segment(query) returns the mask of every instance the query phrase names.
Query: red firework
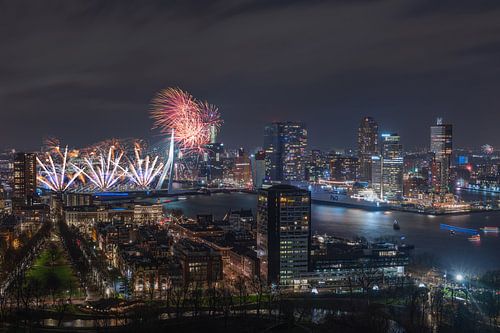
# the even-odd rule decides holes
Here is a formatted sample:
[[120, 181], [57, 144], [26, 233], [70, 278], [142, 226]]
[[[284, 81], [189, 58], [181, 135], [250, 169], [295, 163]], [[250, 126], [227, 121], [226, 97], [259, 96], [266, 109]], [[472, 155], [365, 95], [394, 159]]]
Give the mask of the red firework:
[[169, 88], [160, 91], [152, 101], [152, 107], [151, 116], [154, 120], [154, 127], [160, 129], [162, 133], [169, 134], [173, 131], [175, 140], [182, 151], [203, 151], [205, 145], [209, 143], [212, 135], [217, 132], [222, 123], [218, 109], [214, 106], [207, 103], [198, 101], [190, 94], [178, 88]]

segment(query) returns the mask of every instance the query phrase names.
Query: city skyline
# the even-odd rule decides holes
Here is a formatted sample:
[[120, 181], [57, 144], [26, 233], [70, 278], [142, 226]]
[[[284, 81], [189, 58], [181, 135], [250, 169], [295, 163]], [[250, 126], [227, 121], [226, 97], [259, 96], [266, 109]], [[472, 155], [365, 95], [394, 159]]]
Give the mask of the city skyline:
[[[356, 146], [355, 129], [363, 116], [372, 116], [380, 125], [380, 132], [399, 132], [405, 147], [428, 147], [428, 126], [441, 116], [455, 127], [457, 147], [479, 147], [484, 144], [499, 145], [494, 125], [499, 121], [497, 88], [499, 84], [495, 57], [498, 53], [498, 40], [493, 32], [500, 29], [498, 20], [499, 4], [493, 1], [468, 2], [454, 1], [452, 11], [428, 1], [413, 1], [397, 4], [387, 1], [351, 3], [341, 2], [332, 3], [293, 1], [282, 7], [275, 3], [213, 1], [200, 7], [188, 2], [177, 4], [154, 1], [127, 4], [73, 1], [66, 6], [46, 6], [25, 1], [5, 4], [1, 16], [9, 28], [0, 38], [10, 46], [0, 57], [2, 68], [0, 107], [4, 119], [0, 126], [0, 148], [37, 149], [44, 137], [55, 136], [72, 146], [84, 146], [108, 137], [134, 137], [160, 139], [155, 133], [150, 132], [149, 103], [157, 91], [168, 86], [178, 86], [218, 105], [225, 121], [219, 140], [251, 148], [261, 146], [264, 124], [274, 121], [304, 121], [308, 126], [310, 147], [325, 149]], [[371, 42], [358, 44], [358, 39]], [[240, 138], [242, 130], [249, 134]]]
[[0, 1], [0, 118], [0, 331], [178, 332], [421, 332], [492, 333], [500, 331], [500, 172], [499, 99], [500, 0], [370, 0], [356, 1], [334, 0], [45, 0]]
[[[149, 135], [144, 137], [134, 136], [123, 137], [115, 136], [102, 137], [100, 140], [83, 142], [79, 144], [73, 144], [64, 138], [48, 135], [39, 138], [31, 145], [25, 146], [18, 144], [0, 146], [0, 150], [5, 152], [11, 150], [23, 152], [42, 152], [46, 149], [48, 145], [58, 142], [60, 148], [69, 147], [76, 149], [89, 149], [94, 146], [113, 141], [135, 142], [146, 142], [154, 147], [164, 146], [168, 140], [165, 136], [154, 129], [149, 129]], [[318, 150], [326, 152], [335, 152], [342, 155], [355, 155], [359, 150], [359, 143], [357, 142], [359, 135], [357, 127], [353, 127], [351, 131], [353, 141], [344, 146], [335, 143], [337, 140], [332, 140], [332, 144], [322, 144], [308, 143], [305, 151], [311, 151]], [[262, 138], [266, 136], [266, 128], [269, 124], [290, 122], [290, 120], [284, 120], [265, 123], [260, 137], [254, 139], [263, 141], [254, 145], [247, 146], [237, 141], [225, 141], [221, 139], [221, 133], [217, 133], [216, 138], [216, 142], [220, 144], [225, 144], [230, 151], [236, 151], [242, 148], [256, 153], [266, 146]], [[406, 143], [404, 136], [400, 139], [404, 148], [404, 152], [415, 152], [430, 151], [431, 140], [428, 139], [430, 132], [427, 128], [432, 127], [433, 123], [430, 123], [426, 129], [429, 133], [421, 137], [422, 140], [427, 139], [420, 144], [412, 146]], [[482, 151], [487, 147], [496, 152], [497, 145], [492, 145], [491, 140], [486, 143], [481, 143], [477, 145], [468, 144], [460, 145], [456, 145], [455, 149], [475, 151]], [[389, 134], [396, 131], [390, 130], [380, 130], [378, 134], [378, 141], [385, 134]], [[306, 129], [308, 128], [307, 122], [297, 121], [291, 121], [294, 123], [303, 123]], [[364, 116], [359, 119], [370, 118], [374, 118], [370, 116]], [[309, 130], [308, 138], [312, 137]], [[437, 117], [434, 122], [438, 119], [442, 119], [442, 117]], [[460, 137], [460, 133], [453, 137]], [[451, 121], [446, 122], [453, 124]], [[3, 140], [0, 144], [5, 143]]]

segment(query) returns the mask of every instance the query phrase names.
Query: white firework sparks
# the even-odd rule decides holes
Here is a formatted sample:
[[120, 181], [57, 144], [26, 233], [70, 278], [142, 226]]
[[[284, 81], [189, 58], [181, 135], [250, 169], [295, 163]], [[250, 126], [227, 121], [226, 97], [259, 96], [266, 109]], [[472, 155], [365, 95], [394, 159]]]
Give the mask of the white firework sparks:
[[153, 158], [148, 155], [144, 158], [141, 157], [141, 152], [140, 147], [136, 146], [134, 150], [135, 152], [135, 161], [129, 160], [129, 170], [124, 170], [124, 171], [132, 182], [139, 187], [144, 189], [149, 188], [153, 180], [162, 172], [164, 165], [162, 162], [158, 162], [159, 158], [158, 156]]
[[157, 155], [153, 158], [148, 155], [144, 158], [141, 157], [141, 150], [139, 147], [135, 147], [134, 151], [135, 153], [135, 160], [133, 161], [129, 160], [129, 170], [124, 170], [131, 181], [136, 185], [141, 188], [145, 189], [150, 187], [153, 181], [162, 171], [164, 166], [163, 162], [158, 162], [159, 157]]
[[116, 153], [113, 145], [109, 149], [107, 154], [101, 153], [99, 155], [96, 159], [85, 158], [84, 160], [88, 171], [86, 171], [82, 168], [78, 168], [86, 178], [97, 188], [102, 191], [110, 190], [120, 179], [123, 175], [120, 171], [121, 167], [118, 165], [124, 154], [123, 152]]
[[81, 168], [75, 168], [71, 165], [75, 170], [68, 169], [68, 147], [65, 148], [64, 153], [61, 153], [59, 147], [54, 148], [61, 160], [61, 164], [56, 164], [51, 154], [47, 152], [45, 153], [46, 159], [46, 163], [41, 161], [37, 155], [36, 160], [42, 170], [37, 178], [39, 181], [49, 189], [56, 192], [62, 192], [66, 191], [83, 171]]

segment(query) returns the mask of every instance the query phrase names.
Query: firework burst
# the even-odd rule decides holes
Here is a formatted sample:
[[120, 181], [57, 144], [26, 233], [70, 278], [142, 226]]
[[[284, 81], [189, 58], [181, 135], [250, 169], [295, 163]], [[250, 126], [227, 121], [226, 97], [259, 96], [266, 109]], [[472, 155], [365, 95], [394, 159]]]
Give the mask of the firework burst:
[[129, 160], [129, 170], [122, 169], [127, 175], [130, 180], [137, 186], [144, 189], [149, 188], [154, 179], [161, 173], [164, 166], [163, 162], [158, 162], [159, 158], [160, 157], [156, 156], [152, 158], [148, 155], [144, 158], [141, 157], [141, 148], [137, 143], [134, 150], [135, 156], [135, 160]]
[[115, 147], [111, 146], [108, 151], [107, 154], [103, 152], [98, 152], [99, 155], [95, 158], [90, 158], [88, 157], [84, 158], [85, 164], [87, 171], [83, 168], [78, 168], [85, 177], [97, 188], [101, 191], [105, 191], [110, 189], [119, 181], [123, 174], [120, 172], [121, 168], [119, 164], [124, 154], [123, 151], [117, 153]]
[[174, 133], [174, 139], [177, 143], [180, 150], [187, 152], [199, 152], [203, 151], [205, 145], [209, 143], [211, 138], [218, 130], [222, 123], [218, 110], [215, 106], [197, 100], [190, 94], [178, 88], [169, 88], [159, 92], [152, 102], [152, 107], [151, 116], [154, 120], [154, 127], [160, 129], [162, 133], [169, 134]]
[[490, 144], [486, 144], [481, 147], [483, 152], [487, 154], [488, 155], [489, 155], [493, 154], [494, 150], [493, 146], [489, 145]]
[[56, 192], [62, 192], [66, 191], [83, 171], [81, 168], [75, 168], [72, 164], [68, 163], [68, 146], [62, 153], [59, 147], [54, 147], [55, 154], [61, 161], [60, 165], [56, 163], [51, 153], [45, 153], [45, 164], [37, 155], [37, 162], [42, 169], [38, 177], [38, 181], [44, 185], [49, 189]]

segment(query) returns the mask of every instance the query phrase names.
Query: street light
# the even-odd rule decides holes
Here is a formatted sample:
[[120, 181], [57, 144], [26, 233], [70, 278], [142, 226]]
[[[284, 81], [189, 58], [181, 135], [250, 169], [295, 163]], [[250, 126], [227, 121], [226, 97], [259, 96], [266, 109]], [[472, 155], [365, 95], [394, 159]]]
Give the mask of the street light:
[[456, 281], [460, 282], [463, 281], [464, 278], [462, 274], [457, 274], [456, 277]]

